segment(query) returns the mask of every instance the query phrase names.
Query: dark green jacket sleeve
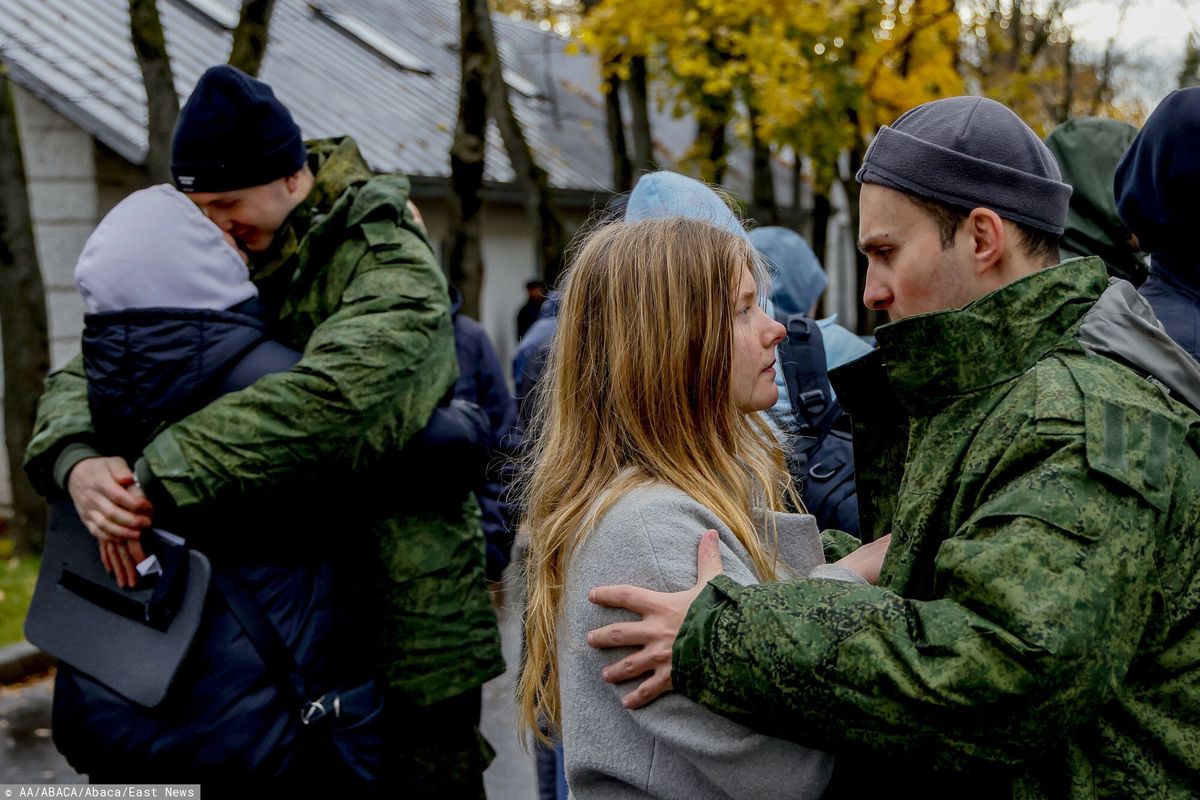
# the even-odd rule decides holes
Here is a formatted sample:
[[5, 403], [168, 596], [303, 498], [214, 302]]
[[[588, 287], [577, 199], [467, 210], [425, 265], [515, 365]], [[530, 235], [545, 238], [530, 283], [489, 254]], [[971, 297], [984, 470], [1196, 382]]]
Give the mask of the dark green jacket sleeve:
[[24, 457], [24, 466], [33, 486], [44, 496], [50, 496], [62, 488], [66, 470], [58, 462], [65, 449], [73, 445], [87, 445], [92, 441], [93, 429], [87, 398], [87, 384], [81, 356], [77, 356], [47, 378], [45, 391], [38, 404], [34, 431]]
[[287, 372], [265, 376], [246, 389], [224, 396], [161, 432], [144, 450], [143, 457], [157, 491], [167, 494], [176, 507], [211, 507], [224, 501], [245, 498], [260, 489], [293, 485], [298, 478], [311, 479], [315, 470], [351, 475], [378, 456], [395, 452], [426, 423], [431, 412], [458, 375], [445, 281], [426, 242], [410, 232], [384, 223], [374, 230], [368, 222], [363, 226], [367, 243], [348, 243], [335, 254], [335, 260], [355, 259], [353, 275], [342, 292], [338, 309], [315, 329], [298, 364]]
[[723, 578], [714, 579], [693, 605], [674, 647], [674, 684], [679, 691], [715, 710], [764, 731], [815, 745], [860, 744], [873, 750], [922, 757], [926, 766], [960, 767], [965, 760], [1008, 764], [1038, 753], [1110, 698], [1131, 662], [1150, 611], [1152, 590], [1157, 578], [1152, 549], [1159, 513], [1134, 490], [1088, 473], [1083, 437], [1074, 436], [1033, 468], [995, 490], [938, 550], [935, 569], [938, 600], [908, 601], [885, 588], [811, 580], [743, 587]]

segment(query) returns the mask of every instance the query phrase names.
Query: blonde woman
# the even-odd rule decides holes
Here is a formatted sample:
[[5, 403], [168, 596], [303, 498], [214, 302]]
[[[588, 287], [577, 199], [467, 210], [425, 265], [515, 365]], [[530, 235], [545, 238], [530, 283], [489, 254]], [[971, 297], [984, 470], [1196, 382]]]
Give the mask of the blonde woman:
[[808, 575], [858, 579], [851, 571], [825, 564], [818, 532], [812, 516], [780, 513], [788, 487], [781, 449], [757, 413], [775, 404], [775, 348], [785, 333], [759, 304], [770, 283], [745, 236], [706, 221], [671, 217], [611, 224], [594, 232], [583, 244], [566, 277], [541, 407], [535, 422], [532, 465], [525, 497], [531, 549], [528, 563], [527, 656], [519, 686], [520, 720], [534, 732], [541, 718], [562, 734], [568, 780], [574, 798], [817, 798], [833, 770], [831, 755], [753, 732], [675, 694], [642, 709], [627, 711], [621, 697], [637, 683], [609, 685], [600, 676], [611, 655], [586, 646], [587, 631], [632, 615], [588, 603], [588, 589], [599, 584], [626, 583], [664, 591], [686, 590], [696, 584], [696, 546], [707, 528], [717, 530], [726, 573], [743, 584]]

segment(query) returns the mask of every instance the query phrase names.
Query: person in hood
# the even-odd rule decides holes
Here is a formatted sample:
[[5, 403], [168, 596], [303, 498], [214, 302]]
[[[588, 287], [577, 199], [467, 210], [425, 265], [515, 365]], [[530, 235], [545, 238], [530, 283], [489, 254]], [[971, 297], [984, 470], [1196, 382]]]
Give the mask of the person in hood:
[[837, 775], [848, 796], [916, 795], [938, 797], [1191, 797], [1200, 783], [1200, 555], [1193, 532], [1200, 530], [1200, 412], [1200, 368], [1161, 331], [1128, 282], [1110, 283], [1100, 257], [1058, 260], [1070, 192], [1043, 141], [1008, 108], [982, 97], [956, 97], [919, 105], [876, 134], [857, 177], [862, 185], [859, 243], [869, 262], [863, 302], [892, 319], [876, 330], [880, 349], [835, 375], [853, 418], [863, 536], [893, 536], [873, 586], [806, 579], [748, 586], [721, 575], [670, 595], [621, 586], [593, 589], [591, 602], [628, 609], [643, 616], [590, 632], [593, 646], [639, 646], [605, 667], [607, 681], [630, 687], [625, 704], [639, 708], [668, 689], [759, 731], [791, 734], [814, 746], [839, 747]]
[[1196, 359], [1200, 359], [1200, 258], [1195, 255], [1192, 237], [1200, 204], [1194, 194], [1200, 178], [1200, 153], [1196, 146], [1200, 132], [1200, 86], [1171, 92], [1156, 108], [1117, 166], [1114, 182], [1119, 216], [1137, 238], [1139, 247], [1150, 254], [1150, 274], [1140, 289], [1169, 335]]
[[1138, 287], [1147, 277], [1147, 265], [1130, 232], [1117, 213], [1113, 179], [1118, 163], [1137, 134], [1137, 129], [1126, 123], [1099, 117], [1081, 117], [1062, 123], [1046, 136], [1045, 143], [1057, 161], [1064, 181], [1073, 188], [1063, 236], [1060, 241], [1061, 259], [1094, 255], [1104, 260], [1111, 276], [1125, 279]]
[[[136, 455], [164, 422], [178, 420], [219, 396], [231, 370], [244, 362], [242, 369], [264, 373], [286, 371], [300, 359], [300, 353], [268, 339], [257, 287], [250, 279], [246, 257], [229, 234], [220, 230], [181, 192], [166, 184], [131, 193], [111, 210], [88, 238], [76, 266], [75, 280], [87, 308], [81, 354], [88, 379], [89, 408], [101, 448], [127, 459]], [[122, 586], [137, 581], [126, 551], [105, 540], [100, 546], [107, 565]]]
[[[452, 393], [457, 374], [448, 288], [427, 237], [408, 206], [409, 181], [403, 176], [375, 174], [350, 137], [304, 142], [299, 127], [268, 85], [224, 64], [205, 71], [180, 113], [171, 150], [175, 186], [249, 254], [249, 273], [274, 340], [303, 354], [294, 366], [219, 397], [155, 432], [149, 442], [128, 457], [100, 450], [88, 404], [88, 377], [79, 358], [49, 377], [24, 465], [42, 494], [68, 492], [93, 536], [125, 548], [146, 525], [205, 518], [256, 526], [261, 535], [247, 545], [336, 560], [339, 631], [350, 648], [345, 654], [370, 667], [386, 682], [387, 788], [406, 797], [484, 797], [482, 773], [492, 754], [478, 730], [482, 683], [503, 671], [497, 624], [484, 579], [484, 541], [469, 481], [426, 463], [405, 464], [405, 449]], [[292, 760], [319, 780], [328, 762], [297, 751]], [[100, 742], [88, 754], [94, 761], [106, 758]]]
[[475, 488], [475, 494], [481, 510], [482, 525], [487, 546], [486, 576], [490, 582], [498, 584], [510, 560], [514, 535], [508, 485], [511, 478], [504, 464], [511, 457], [516, 439], [513, 429], [517, 422], [517, 405], [509, 389], [499, 358], [488, 334], [479, 322], [461, 313], [463, 298], [458, 288], [451, 286], [451, 303], [459, 377], [455, 385], [455, 397], [478, 406], [486, 413], [490, 438], [490, 457]]

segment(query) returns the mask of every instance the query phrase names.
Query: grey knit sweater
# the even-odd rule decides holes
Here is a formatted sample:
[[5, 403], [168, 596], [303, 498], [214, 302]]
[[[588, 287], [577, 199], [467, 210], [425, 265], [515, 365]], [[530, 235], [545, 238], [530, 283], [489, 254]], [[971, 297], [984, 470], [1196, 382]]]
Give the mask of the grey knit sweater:
[[[619, 500], [587, 535], [569, 568], [565, 588], [565, 614], [558, 647], [565, 767], [573, 799], [618, 798], [678, 798], [688, 800], [711, 798], [819, 798], [829, 779], [834, 761], [829, 754], [760, 734], [724, 718], [679, 695], [670, 692], [642, 709], [627, 711], [619, 701], [638, 681], [613, 686], [602, 681], [601, 670], [630, 651], [599, 651], [586, 646], [586, 632], [612, 622], [634, 618], [631, 613], [592, 605], [587, 599], [588, 589], [602, 584], [630, 584], [661, 591], [680, 591], [696, 584], [696, 551], [703, 532], [711, 527], [719, 532], [725, 574], [744, 585], [758, 582], [747, 551], [710, 511], [676, 488], [660, 484], [634, 490]], [[798, 576], [862, 580], [849, 570], [825, 565], [815, 519], [808, 515], [776, 514], [780, 561]]]

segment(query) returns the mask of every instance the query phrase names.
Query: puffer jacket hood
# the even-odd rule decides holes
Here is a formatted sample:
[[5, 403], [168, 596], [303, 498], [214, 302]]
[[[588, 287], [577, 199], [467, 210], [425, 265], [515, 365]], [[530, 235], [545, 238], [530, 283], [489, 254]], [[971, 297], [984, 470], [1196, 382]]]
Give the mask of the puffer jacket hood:
[[75, 267], [75, 281], [90, 314], [137, 308], [164, 307], [225, 310], [258, 296], [245, 262], [224, 239], [221, 230], [181, 192], [166, 184], [140, 190], [123, 199], [104, 217], [87, 240]]
[[1196, 359], [1200, 359], [1200, 261], [1193, 249], [1192, 236], [1200, 206], [1195, 188], [1200, 181], [1200, 153], [1194, 145], [1200, 136], [1200, 86], [1173, 92], [1156, 108], [1117, 167], [1114, 183], [1118, 212], [1145, 250], [1151, 254], [1149, 278], [1139, 287], [1168, 334]]
[[1112, 276], [1124, 278], [1139, 286], [1148, 272], [1144, 258], [1132, 245], [1130, 231], [1118, 215], [1112, 180], [1119, 161], [1137, 135], [1137, 129], [1125, 123], [1098, 117], [1083, 117], [1070, 120], [1058, 126], [1046, 137], [1045, 142], [1059, 164], [1064, 180], [1073, 187], [1065, 229], [1060, 245], [1064, 258], [1095, 255], [1104, 259]]
[[1129, 282], [1113, 278], [1098, 300], [1080, 321], [1079, 342], [1088, 351], [1114, 359], [1145, 375], [1152, 377], [1168, 389], [1172, 397], [1200, 412], [1200, 364], [1168, 335], [1156, 317], [1150, 305]]
[[667, 171], [659, 171], [642, 176], [628, 197], [624, 219], [628, 222], [633, 222], [677, 216], [700, 220], [729, 231], [743, 238], [748, 238], [745, 228], [726, 202], [712, 188], [701, 182], [683, 175]]
[[753, 229], [749, 234], [749, 240], [773, 268], [773, 279], [771, 297], [777, 315], [781, 320], [793, 314], [808, 314], [828, 286], [828, 279], [816, 256], [807, 242], [801, 235], [789, 229], [776, 226]]

